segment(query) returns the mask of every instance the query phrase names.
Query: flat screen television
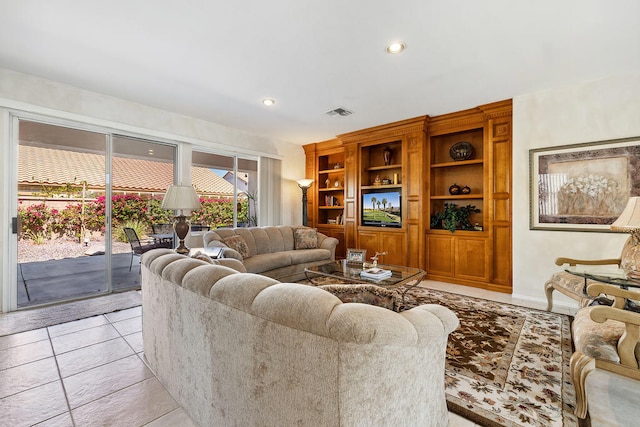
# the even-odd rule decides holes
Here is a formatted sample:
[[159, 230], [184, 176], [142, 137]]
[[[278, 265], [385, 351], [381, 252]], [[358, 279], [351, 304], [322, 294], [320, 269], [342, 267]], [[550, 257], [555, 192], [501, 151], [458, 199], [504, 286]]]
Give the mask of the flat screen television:
[[382, 191], [370, 192], [362, 194], [362, 200], [361, 211], [362, 213], [361, 224], [365, 226], [390, 227], [394, 227], [398, 228], [402, 226], [401, 199], [401, 190], [395, 190], [393, 191]]

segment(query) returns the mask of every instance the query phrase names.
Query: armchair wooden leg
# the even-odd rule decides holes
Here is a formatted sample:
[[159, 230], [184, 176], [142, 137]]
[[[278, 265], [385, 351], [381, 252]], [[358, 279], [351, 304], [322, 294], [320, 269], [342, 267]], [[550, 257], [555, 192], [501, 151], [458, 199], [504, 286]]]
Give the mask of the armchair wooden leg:
[[596, 364], [594, 358], [587, 356], [581, 352], [578, 351], [573, 353], [570, 360], [570, 372], [576, 395], [576, 407], [573, 413], [579, 418], [584, 419], [587, 414], [588, 405], [585, 385], [588, 374], [595, 370]]
[[554, 286], [552, 282], [547, 282], [545, 285], [545, 293], [547, 300], [548, 303], [546, 311], [551, 311], [552, 309], [553, 304], [552, 299], [552, 293], [554, 290]]

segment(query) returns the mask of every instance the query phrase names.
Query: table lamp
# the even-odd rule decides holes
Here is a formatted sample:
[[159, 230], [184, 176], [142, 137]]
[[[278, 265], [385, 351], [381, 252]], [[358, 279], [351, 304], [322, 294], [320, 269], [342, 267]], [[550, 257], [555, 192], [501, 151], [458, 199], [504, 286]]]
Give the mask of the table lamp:
[[174, 250], [181, 254], [188, 254], [189, 250], [184, 244], [184, 240], [188, 234], [190, 229], [190, 224], [186, 221], [185, 210], [193, 211], [202, 207], [198, 196], [195, 190], [192, 186], [172, 185], [168, 187], [160, 208], [169, 210], [180, 211], [180, 215], [175, 216], [174, 229], [179, 241], [179, 246]]
[[612, 231], [625, 232], [630, 234], [630, 244], [626, 244], [623, 250], [620, 267], [627, 273], [632, 271], [637, 272], [640, 268], [640, 197], [631, 197], [623, 211], [618, 218], [610, 227]]
[[311, 186], [313, 182], [313, 179], [302, 179], [297, 181], [298, 185], [302, 191], [302, 226], [308, 226], [307, 197], [307, 191]]

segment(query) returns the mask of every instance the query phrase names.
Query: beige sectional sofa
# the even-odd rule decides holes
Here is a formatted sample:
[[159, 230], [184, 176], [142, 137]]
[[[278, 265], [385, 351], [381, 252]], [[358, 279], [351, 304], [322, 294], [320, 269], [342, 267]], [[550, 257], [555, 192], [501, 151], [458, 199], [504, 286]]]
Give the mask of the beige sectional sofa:
[[219, 229], [205, 233], [203, 239], [205, 247], [218, 246], [224, 247], [223, 257], [241, 260], [248, 272], [261, 274], [282, 281], [294, 282], [305, 278], [304, 269], [308, 266], [319, 265], [335, 259], [335, 250], [338, 243], [337, 239], [325, 235], [307, 227], [282, 226]]
[[237, 261], [228, 259], [219, 261], [228, 265], [212, 265], [204, 261], [186, 257], [165, 249], [157, 249], [142, 255], [142, 288], [144, 355], [154, 373], [197, 424], [204, 426], [349, 426], [396, 425], [446, 426], [448, 422], [444, 383], [445, 353], [448, 334], [458, 326], [458, 319], [449, 309], [437, 305], [425, 305], [400, 313], [372, 305], [342, 302], [332, 294], [316, 287], [301, 284], [283, 283], [264, 276], [236, 271]]

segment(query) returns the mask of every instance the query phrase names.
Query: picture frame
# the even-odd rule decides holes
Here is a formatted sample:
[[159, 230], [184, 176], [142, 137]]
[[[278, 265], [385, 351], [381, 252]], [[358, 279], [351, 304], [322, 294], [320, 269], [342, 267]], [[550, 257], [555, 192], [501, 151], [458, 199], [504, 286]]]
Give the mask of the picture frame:
[[366, 250], [362, 249], [356, 249], [349, 248], [347, 251], [346, 259], [347, 263], [357, 263], [361, 264], [365, 262], [366, 260]]
[[611, 232], [610, 227], [624, 209], [630, 196], [640, 196], [640, 137], [610, 140], [529, 150], [530, 176], [530, 230], [583, 231]]

